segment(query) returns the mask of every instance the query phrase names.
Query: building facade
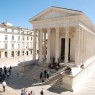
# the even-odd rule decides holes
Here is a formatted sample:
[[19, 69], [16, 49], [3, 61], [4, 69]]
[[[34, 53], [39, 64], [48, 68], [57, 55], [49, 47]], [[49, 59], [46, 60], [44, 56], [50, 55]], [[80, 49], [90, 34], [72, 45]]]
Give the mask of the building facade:
[[33, 58], [35, 61], [36, 57], [36, 43], [35, 45], [36, 39], [36, 33], [38, 33], [38, 37], [39, 41], [38, 43], [39, 49], [39, 62], [43, 61], [44, 58], [46, 58], [46, 62], [49, 63], [51, 58], [54, 57], [56, 62], [58, 62], [59, 59], [64, 61], [65, 65], [66, 64], [70, 62], [72, 62], [76, 65], [74, 66], [79, 66], [85, 62], [87, 60], [95, 55], [95, 26], [82, 11], [75, 10], [63, 8], [57, 7], [51, 7], [49, 8], [35, 16], [28, 21], [33, 24], [34, 35], [33, 50]]
[[31, 29], [24, 28], [12, 26], [12, 24], [10, 23], [1, 23], [0, 26], [0, 59], [11, 58], [13, 58], [21, 56], [32, 56], [33, 42], [33, 34]]

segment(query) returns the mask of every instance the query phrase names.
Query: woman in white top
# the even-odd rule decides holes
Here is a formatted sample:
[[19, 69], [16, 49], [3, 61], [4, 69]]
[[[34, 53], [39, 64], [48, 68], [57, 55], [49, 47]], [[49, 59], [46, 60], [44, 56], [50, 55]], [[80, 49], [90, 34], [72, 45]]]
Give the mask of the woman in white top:
[[7, 84], [5, 83], [7, 82], [3, 81], [2, 84], [4, 92], [5, 92], [5, 88]]

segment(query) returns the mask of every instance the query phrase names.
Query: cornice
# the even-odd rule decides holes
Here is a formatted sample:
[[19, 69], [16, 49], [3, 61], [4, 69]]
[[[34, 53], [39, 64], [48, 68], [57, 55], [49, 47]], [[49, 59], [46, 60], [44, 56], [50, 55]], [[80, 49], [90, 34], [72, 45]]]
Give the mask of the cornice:
[[95, 32], [95, 27], [93, 23], [89, 20], [87, 16], [83, 15], [81, 15], [80, 21], [85, 25], [88, 27], [90, 27], [88, 28]]
[[25, 36], [34, 36], [29, 34], [15, 33], [13, 32], [8, 32], [0, 31], [0, 33], [7, 35], [8, 34], [14, 35]]

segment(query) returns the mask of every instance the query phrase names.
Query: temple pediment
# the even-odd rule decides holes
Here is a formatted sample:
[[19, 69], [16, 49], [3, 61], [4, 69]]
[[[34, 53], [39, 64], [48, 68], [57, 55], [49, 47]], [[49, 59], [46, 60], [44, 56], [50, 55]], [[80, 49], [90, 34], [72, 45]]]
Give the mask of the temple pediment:
[[40, 13], [29, 20], [30, 22], [35, 21], [43, 20], [57, 18], [64, 17], [76, 15], [83, 13], [80, 11], [74, 10], [61, 8], [57, 7], [51, 7], [46, 10]]

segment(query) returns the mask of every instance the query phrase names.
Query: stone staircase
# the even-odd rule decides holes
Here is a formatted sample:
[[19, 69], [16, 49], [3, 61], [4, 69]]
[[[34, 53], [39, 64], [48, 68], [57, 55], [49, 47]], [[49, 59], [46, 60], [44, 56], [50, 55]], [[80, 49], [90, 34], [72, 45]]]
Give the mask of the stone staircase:
[[40, 77], [40, 72], [43, 72], [44, 70], [48, 70], [48, 67], [43, 65], [42, 65], [37, 64], [33, 65], [26, 67], [24, 74], [25, 77], [29, 79], [34, 80], [37, 82], [41, 82]]
[[[54, 69], [50, 69], [48, 68], [48, 64], [44, 63], [46, 64], [42, 63], [44, 64], [36, 64], [27, 66], [25, 70], [24, 75], [25, 77], [31, 80], [35, 83], [44, 84], [44, 85], [49, 84], [51, 84], [59, 80], [60, 76], [59, 78], [60, 75], [60, 72], [64, 71], [62, 70], [64, 69], [57, 71]], [[42, 80], [40, 80], [40, 72], [43, 72], [45, 70], [49, 70], [50, 72], [50, 78], [46, 79], [43, 80], [46, 82], [42, 82]]]
[[46, 85], [55, 85], [57, 82], [58, 85], [56, 86], [59, 86], [61, 82], [60, 80], [61, 78], [60, 74], [56, 74], [52, 75], [48, 80], [47, 78], [43, 84]]

